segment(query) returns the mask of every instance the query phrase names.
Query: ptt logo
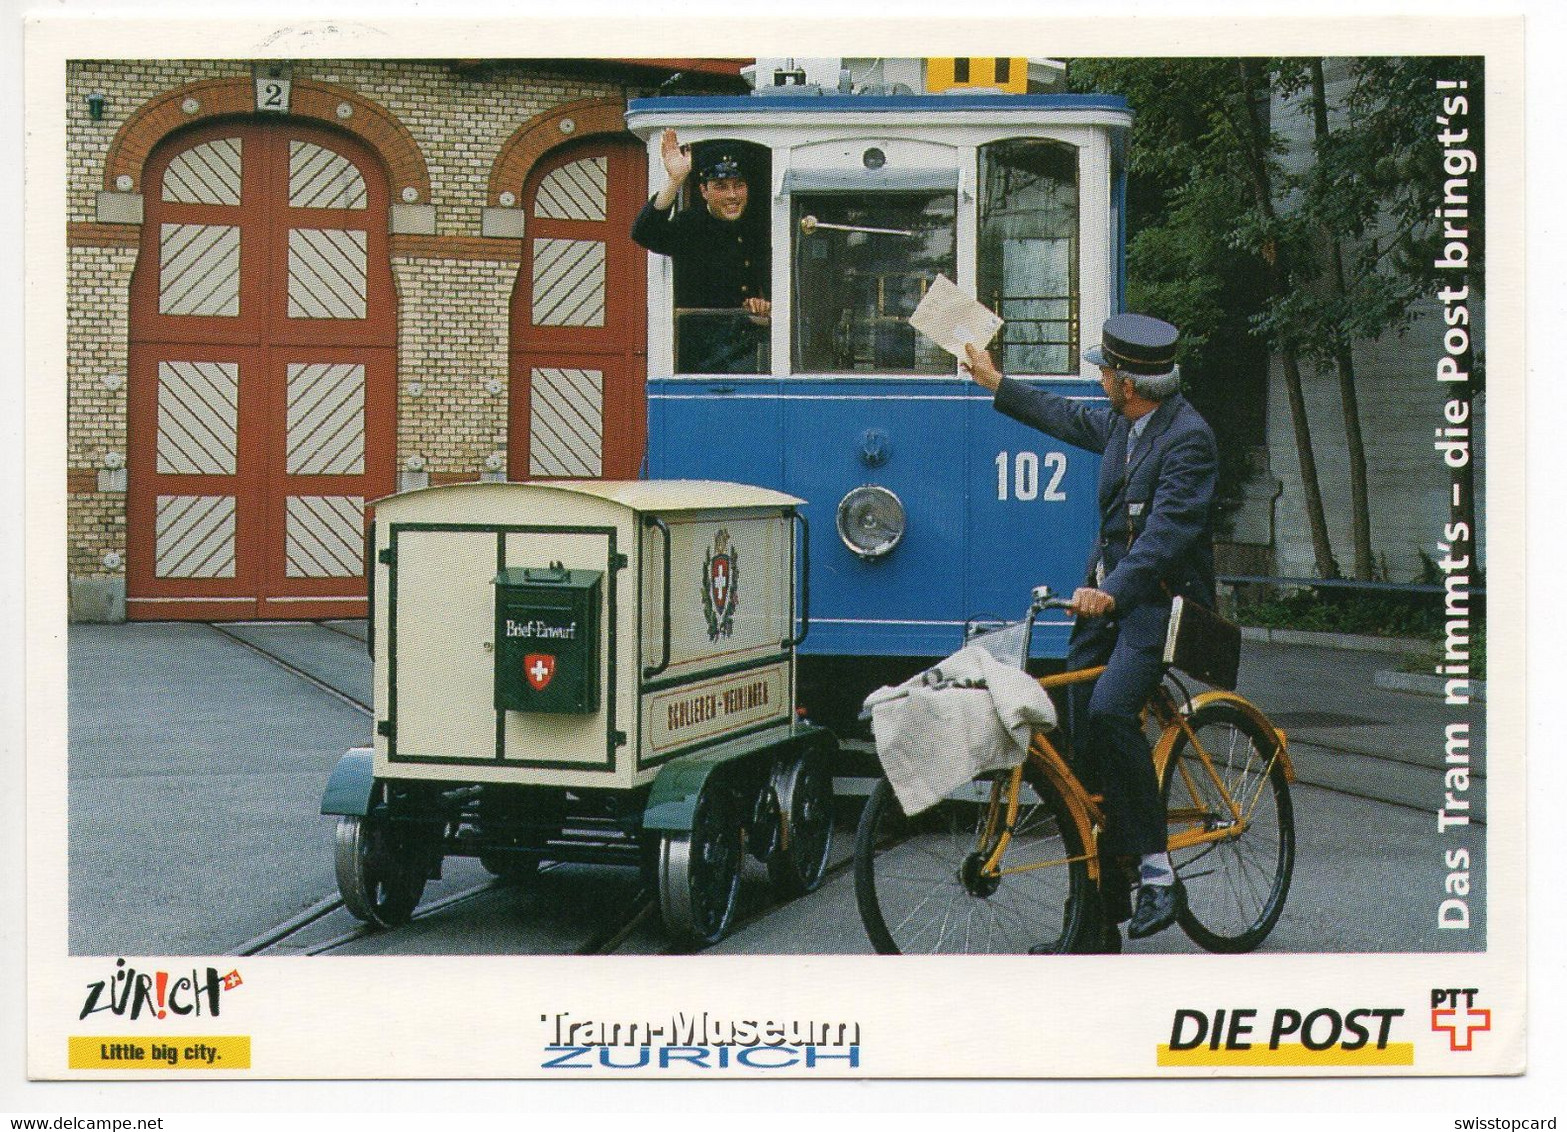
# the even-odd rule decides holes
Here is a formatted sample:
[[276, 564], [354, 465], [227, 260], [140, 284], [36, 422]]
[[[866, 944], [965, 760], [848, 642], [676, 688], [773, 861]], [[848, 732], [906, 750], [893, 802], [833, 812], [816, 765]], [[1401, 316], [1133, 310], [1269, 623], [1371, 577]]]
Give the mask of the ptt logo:
[[207, 967], [204, 974], [194, 969], [176, 978], [166, 971], [140, 972], [128, 966], [125, 959], [119, 958], [112, 977], [89, 984], [79, 1020], [104, 1011], [133, 1020], [146, 1013], [163, 1020], [171, 1013], [178, 1017], [220, 1015], [222, 994], [243, 985], [237, 969], [221, 976], [217, 967]]
[[1491, 1029], [1491, 1010], [1474, 1007], [1475, 999], [1479, 992], [1477, 988], [1435, 988], [1430, 991], [1432, 1032], [1444, 1032], [1448, 1035], [1450, 1052], [1473, 1052], [1475, 1034]]
[[1159, 1066], [1208, 1066], [1413, 1065], [1413, 1043], [1393, 1040], [1396, 1021], [1406, 1012], [1400, 1007], [1323, 1007], [1311, 1009], [1279, 1008], [1266, 1012], [1255, 1008], [1178, 1009], [1174, 1012], [1169, 1041], [1156, 1049]]

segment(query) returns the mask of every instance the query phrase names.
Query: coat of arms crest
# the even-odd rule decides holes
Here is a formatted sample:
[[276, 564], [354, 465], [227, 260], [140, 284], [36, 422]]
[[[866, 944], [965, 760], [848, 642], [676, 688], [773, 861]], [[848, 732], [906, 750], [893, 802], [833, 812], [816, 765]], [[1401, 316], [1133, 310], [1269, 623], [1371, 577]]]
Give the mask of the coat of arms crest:
[[703, 605], [707, 623], [710, 642], [732, 635], [734, 613], [737, 607], [737, 555], [727, 531], [720, 529], [716, 534], [713, 546], [707, 553], [703, 567], [702, 582]]

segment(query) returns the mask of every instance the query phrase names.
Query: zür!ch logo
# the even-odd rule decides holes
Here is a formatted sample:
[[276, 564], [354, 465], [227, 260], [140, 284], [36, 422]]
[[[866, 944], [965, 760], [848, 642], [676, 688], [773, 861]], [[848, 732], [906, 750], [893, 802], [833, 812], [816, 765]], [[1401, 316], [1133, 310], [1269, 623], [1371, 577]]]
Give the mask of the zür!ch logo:
[[140, 972], [128, 966], [124, 958], [119, 958], [114, 976], [89, 984], [79, 1020], [104, 1011], [133, 1020], [146, 1013], [163, 1020], [171, 1013], [179, 1017], [220, 1015], [222, 994], [241, 986], [242, 980], [237, 969], [221, 976], [216, 967], [207, 967], [204, 974], [195, 969], [174, 979], [168, 971]]
[[1452, 1052], [1473, 1052], [1474, 1033], [1491, 1029], [1491, 1011], [1473, 1006], [1479, 990], [1473, 988], [1455, 989], [1431, 989], [1431, 1027], [1434, 1032], [1447, 1032]]

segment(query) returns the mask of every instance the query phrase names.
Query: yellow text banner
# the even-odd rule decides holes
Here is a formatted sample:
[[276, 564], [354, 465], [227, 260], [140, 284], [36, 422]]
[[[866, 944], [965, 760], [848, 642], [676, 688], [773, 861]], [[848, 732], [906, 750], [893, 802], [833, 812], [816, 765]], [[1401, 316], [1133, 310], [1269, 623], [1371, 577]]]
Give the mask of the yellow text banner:
[[224, 1070], [249, 1069], [251, 1065], [251, 1038], [247, 1036], [187, 1036], [151, 1037], [115, 1035], [111, 1036], [75, 1036], [69, 1038], [69, 1069], [124, 1070], [195, 1069]]

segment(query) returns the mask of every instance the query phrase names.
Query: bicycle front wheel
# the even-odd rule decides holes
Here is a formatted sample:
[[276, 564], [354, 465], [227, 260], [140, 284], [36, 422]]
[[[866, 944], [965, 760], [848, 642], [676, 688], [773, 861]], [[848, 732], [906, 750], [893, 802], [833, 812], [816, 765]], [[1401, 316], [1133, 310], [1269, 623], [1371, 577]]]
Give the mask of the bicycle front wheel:
[[872, 794], [858, 826], [855, 854], [855, 888], [862, 921], [877, 952], [885, 954], [993, 954], [1084, 951], [1097, 917], [1080, 838], [1057, 793], [1032, 763], [1025, 765], [1018, 818], [998, 875], [985, 875], [982, 867], [1005, 811], [1005, 800], [993, 801], [993, 782], [998, 776], [1004, 784], [1010, 772], [979, 776], [934, 807], [911, 817], [905, 815], [888, 781], [882, 778]]
[[1254, 950], [1275, 927], [1287, 898], [1294, 863], [1295, 841], [1291, 796], [1276, 737], [1254, 719], [1228, 703], [1211, 703], [1197, 710], [1188, 722], [1196, 743], [1183, 732], [1178, 739], [1165, 769], [1163, 786], [1173, 864], [1186, 889], [1186, 907], [1179, 920], [1191, 940], [1210, 952], [1237, 953]]

